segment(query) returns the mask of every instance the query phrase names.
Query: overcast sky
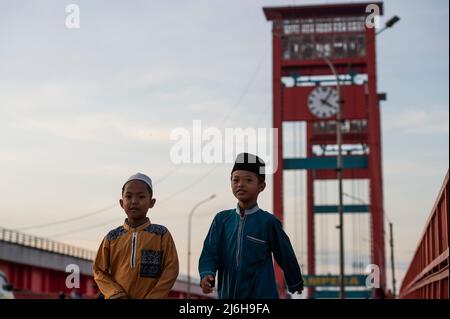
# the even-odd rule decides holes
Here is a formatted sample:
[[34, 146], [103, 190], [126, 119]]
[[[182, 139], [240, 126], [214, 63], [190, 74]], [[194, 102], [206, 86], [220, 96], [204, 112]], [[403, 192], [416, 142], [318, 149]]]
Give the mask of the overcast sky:
[[[215, 212], [236, 205], [229, 186], [230, 164], [188, 164], [177, 166], [171, 162], [170, 151], [174, 143], [169, 136], [176, 127], [192, 131], [193, 120], [201, 120], [204, 127], [215, 127], [224, 132], [225, 128], [270, 127], [272, 122], [271, 49], [271, 25], [264, 17], [261, 7], [328, 2], [324, 1], [91, 1], [26, 1], [0, 0], [0, 193], [0, 226], [15, 229], [72, 218], [106, 208], [103, 212], [69, 223], [25, 230], [29, 233], [96, 250], [103, 236], [123, 221], [124, 215], [118, 204], [122, 185], [128, 176], [139, 171], [150, 175], [155, 183], [156, 207], [148, 212], [152, 222], [166, 225], [174, 236], [180, 258], [181, 273], [186, 273], [187, 214], [196, 203], [212, 194], [218, 197], [199, 208], [194, 216], [192, 269], [196, 269], [202, 242]], [[385, 13], [381, 23], [396, 14], [402, 18], [400, 22], [377, 37], [378, 91], [387, 93], [387, 101], [381, 104], [382, 120], [385, 213], [394, 224], [398, 283], [411, 259], [448, 167], [449, 135], [449, 86], [448, 0], [420, 1], [390, 0], [385, 3]], [[295, 186], [291, 176], [286, 178], [286, 229], [294, 244], [301, 263], [306, 263], [304, 209], [294, 217], [294, 207], [303, 207], [305, 186]], [[318, 258], [331, 264], [321, 271], [336, 271], [337, 255], [335, 221], [329, 219], [316, 228], [329, 231], [319, 239], [321, 249]], [[80, 7], [80, 29], [67, 29], [65, 8], [71, 2]], [[359, 229], [358, 241], [367, 242], [367, 219], [361, 218], [351, 220], [348, 228]], [[272, 185], [271, 178], [259, 201], [262, 208], [272, 211]], [[336, 203], [331, 185], [317, 190], [323, 202]], [[365, 198], [367, 186], [347, 185], [347, 191]], [[348, 249], [364, 249], [364, 243], [357, 247], [349, 242]], [[300, 196], [292, 196], [295, 187]]]

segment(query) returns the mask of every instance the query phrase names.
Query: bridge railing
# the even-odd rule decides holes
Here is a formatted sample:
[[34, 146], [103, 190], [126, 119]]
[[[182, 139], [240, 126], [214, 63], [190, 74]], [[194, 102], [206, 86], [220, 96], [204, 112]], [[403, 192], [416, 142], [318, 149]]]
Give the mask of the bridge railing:
[[70, 256], [87, 260], [93, 260], [95, 257], [95, 252], [91, 250], [86, 249], [55, 241], [49, 239], [27, 234], [23, 233], [13, 230], [7, 229], [0, 227], [0, 241], [8, 242], [46, 251]]
[[399, 298], [434, 298], [448, 298], [449, 266], [449, 235], [448, 231], [449, 215], [449, 190], [448, 186], [449, 176], [448, 171], [438, 196], [425, 227], [425, 229], [401, 286]]

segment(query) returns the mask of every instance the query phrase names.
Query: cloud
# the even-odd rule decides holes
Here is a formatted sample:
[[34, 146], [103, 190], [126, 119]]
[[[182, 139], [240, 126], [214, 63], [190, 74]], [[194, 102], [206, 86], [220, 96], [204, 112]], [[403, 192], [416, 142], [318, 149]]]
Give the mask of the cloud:
[[166, 143], [170, 142], [169, 136], [170, 132], [170, 128], [156, 127], [133, 122], [116, 116], [97, 114], [83, 115], [75, 117], [61, 116], [63, 117], [54, 116], [51, 118], [37, 118], [19, 119], [13, 125], [17, 129], [33, 132], [43, 132], [55, 136], [75, 140], [86, 140], [98, 142], [116, 142], [119, 140], [146, 141], [156, 143]]
[[9, 151], [3, 151], [1, 152], [0, 153], [0, 162], [4, 162], [23, 163], [28, 163], [32, 161], [32, 157], [29, 154], [21, 152]]
[[395, 131], [398, 133], [419, 135], [438, 134], [449, 134], [449, 111], [448, 107], [432, 107], [427, 110], [424, 108], [413, 108], [400, 114], [395, 116], [391, 115], [387, 118], [384, 126], [387, 131]]
[[421, 162], [415, 161], [406, 161], [403, 159], [400, 161], [391, 160], [387, 160], [383, 163], [384, 169], [384, 173], [386, 176], [399, 175], [404, 175], [424, 178], [432, 176], [442, 176], [443, 172], [441, 167], [428, 166]]
[[96, 177], [100, 176], [102, 177], [106, 176], [113, 177], [118, 177], [122, 178], [131, 174], [136, 168], [132, 166], [128, 166], [117, 164], [108, 164], [106, 165], [99, 166], [77, 169], [79, 170], [72, 170], [74, 169], [67, 170], [64, 172], [76, 175], [76, 174], [80, 175]]

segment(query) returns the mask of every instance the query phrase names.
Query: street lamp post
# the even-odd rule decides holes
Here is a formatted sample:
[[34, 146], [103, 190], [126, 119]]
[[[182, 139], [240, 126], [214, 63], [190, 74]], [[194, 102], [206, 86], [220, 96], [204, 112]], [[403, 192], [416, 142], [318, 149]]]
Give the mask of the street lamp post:
[[391, 261], [392, 281], [392, 288], [393, 286], [392, 294], [393, 292], [392, 298], [396, 298], [396, 284], [395, 273], [394, 254], [394, 250], [393, 231], [393, 226], [392, 222], [389, 222], [390, 234], [390, 241], [389, 239], [390, 244], [391, 254]]
[[207, 198], [197, 203], [191, 210], [189, 214], [188, 227], [188, 244], [187, 265], [188, 279], [187, 296], [188, 300], [191, 296], [191, 275], [190, 271], [191, 257], [191, 238], [192, 218], [194, 213], [197, 208], [203, 204], [213, 199], [217, 195], [213, 194]]
[[376, 36], [377, 35], [389, 28], [390, 28], [400, 20], [400, 16], [399, 18], [397, 15], [395, 15], [386, 22], [384, 27], [378, 31], [376, 32]]
[[339, 230], [339, 240], [340, 272], [339, 281], [340, 293], [340, 298], [343, 299], [345, 298], [344, 279], [344, 255], [343, 216], [343, 183], [342, 179], [343, 175], [342, 150], [342, 126], [343, 100], [341, 94], [341, 89], [338, 75], [334, 66], [330, 60], [324, 55], [322, 55], [322, 59], [326, 62], [336, 79], [336, 87], [338, 99], [337, 111], [336, 116], [336, 137], [338, 149], [337, 154], [337, 165], [336, 167], [338, 183], [338, 204], [339, 224], [337, 227]]

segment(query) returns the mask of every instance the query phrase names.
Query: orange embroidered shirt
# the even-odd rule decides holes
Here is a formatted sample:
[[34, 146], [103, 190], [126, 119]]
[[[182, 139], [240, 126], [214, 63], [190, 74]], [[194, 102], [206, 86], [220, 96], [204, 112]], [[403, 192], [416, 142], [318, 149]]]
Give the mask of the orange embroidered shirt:
[[166, 227], [152, 223], [148, 219], [147, 222], [135, 228], [129, 226], [126, 222], [121, 226], [109, 232], [102, 242], [97, 253], [93, 266], [94, 278], [100, 290], [106, 298], [166, 298], [170, 290], [173, 286], [179, 273], [179, 263], [176, 248], [172, 236]]

